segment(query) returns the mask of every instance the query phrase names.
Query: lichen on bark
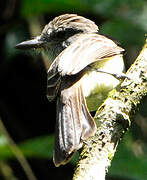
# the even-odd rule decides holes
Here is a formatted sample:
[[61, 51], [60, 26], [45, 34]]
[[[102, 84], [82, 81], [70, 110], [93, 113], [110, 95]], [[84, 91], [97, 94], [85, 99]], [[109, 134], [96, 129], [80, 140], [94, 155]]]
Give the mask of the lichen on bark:
[[81, 153], [80, 158], [74, 173], [73, 180], [105, 180], [105, 176], [108, 171], [108, 167], [111, 165], [111, 161], [116, 151], [118, 145], [123, 136], [133, 122], [133, 115], [138, 111], [139, 105], [143, 99], [147, 94], [147, 40], [142, 50], [137, 58], [133, 64], [126, 73], [129, 78], [124, 80], [118, 87], [110, 92], [108, 97], [105, 101], [97, 111], [95, 116], [95, 120], [98, 128], [94, 136], [88, 139], [86, 144], [84, 145]]

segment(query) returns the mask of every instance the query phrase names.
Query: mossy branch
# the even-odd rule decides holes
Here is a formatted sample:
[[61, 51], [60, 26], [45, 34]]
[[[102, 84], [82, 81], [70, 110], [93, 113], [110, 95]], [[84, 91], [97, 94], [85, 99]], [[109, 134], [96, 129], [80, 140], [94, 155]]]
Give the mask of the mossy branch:
[[98, 110], [95, 116], [95, 120], [98, 128], [96, 134], [91, 138], [87, 142], [84, 146], [80, 156], [80, 159], [77, 165], [73, 178], [73, 180], [104, 180], [112, 159], [115, 153], [117, 147], [121, 139], [131, 124], [133, 120], [132, 115], [134, 115], [137, 110], [139, 105], [141, 101], [147, 94], [147, 40], [142, 50], [133, 65], [129, 69], [126, 74], [131, 79], [126, 79], [122, 82], [120, 86], [114, 90], [112, 90], [106, 100]]

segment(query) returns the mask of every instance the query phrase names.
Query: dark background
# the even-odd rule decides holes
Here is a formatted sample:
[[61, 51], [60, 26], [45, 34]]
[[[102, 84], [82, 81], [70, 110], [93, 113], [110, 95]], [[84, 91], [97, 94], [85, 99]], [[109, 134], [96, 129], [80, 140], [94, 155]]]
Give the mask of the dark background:
[[[125, 57], [126, 70], [132, 64], [144, 44], [145, 36], [147, 29], [147, 4], [146, 0], [75, 0], [1, 0], [0, 21], [1, 22], [0, 29], [0, 116], [11, 137], [18, 145], [28, 160], [38, 180], [55, 179], [61, 179], [68, 180], [72, 179], [73, 172], [76, 162], [75, 158], [71, 163], [56, 169], [52, 161], [53, 138], [55, 123], [56, 107], [55, 102], [49, 103], [46, 97], [46, 70], [48, 67], [48, 63], [45, 58], [39, 52], [31, 51], [20, 51], [13, 48], [17, 43], [34, 37], [39, 34], [45, 25], [56, 16], [66, 13], [75, 13], [93, 20], [99, 27], [101, 33], [108, 35], [119, 42], [126, 51]], [[135, 116], [131, 127], [125, 136], [120, 145], [108, 174], [107, 179], [116, 180], [134, 179], [143, 180], [147, 180], [147, 100], [145, 99], [140, 106], [139, 113]], [[23, 170], [13, 154], [3, 133], [0, 131], [0, 179], [19, 179], [23, 180], [27, 179]]]

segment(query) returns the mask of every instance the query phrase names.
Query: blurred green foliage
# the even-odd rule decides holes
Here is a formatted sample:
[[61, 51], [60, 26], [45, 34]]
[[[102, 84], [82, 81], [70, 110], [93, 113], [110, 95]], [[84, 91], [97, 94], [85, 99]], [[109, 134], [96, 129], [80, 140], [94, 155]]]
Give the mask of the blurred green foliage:
[[[142, 154], [138, 156], [135, 156], [132, 149], [134, 142], [134, 140], [133, 140], [130, 132], [127, 132], [119, 146], [118, 150], [115, 155], [111, 166], [109, 171], [109, 175], [127, 178], [131, 178], [135, 180], [146, 180], [147, 176], [147, 170], [146, 172], [147, 162], [147, 154]], [[19, 147], [21, 151], [22, 151], [26, 158], [46, 158], [52, 160], [53, 151], [54, 135], [50, 136], [52, 135], [48, 136], [37, 137], [33, 139], [27, 140], [19, 144]], [[9, 148], [9, 146], [4, 136], [2, 134], [0, 137], [0, 159], [6, 160], [15, 158], [13, 154]], [[73, 158], [71, 162], [74, 166], [75, 166], [78, 159], [78, 152]]]
[[[19, 15], [17, 18], [26, 22], [26, 24], [17, 24], [11, 28], [6, 32], [4, 44], [5, 61], [10, 60], [21, 53], [17, 51], [13, 48], [16, 43], [21, 41], [19, 40], [28, 37], [29, 26], [33, 25], [32, 17], [38, 18], [40, 23], [40, 17], [44, 19], [44, 17], [56, 16], [65, 13], [76, 13], [95, 20], [96, 24], [99, 25], [100, 31], [101, 33], [106, 34], [112, 37], [121, 43], [123, 48], [125, 48], [127, 52], [125, 58], [128, 66], [132, 63], [140, 50], [144, 42], [144, 37], [147, 30], [147, 0], [22, 0], [21, 5], [19, 9]], [[115, 156], [109, 171], [109, 175], [125, 177], [140, 180], [147, 180], [147, 154], [144, 152], [147, 152], [147, 133], [145, 133], [147, 125], [147, 118], [145, 117], [143, 118], [145, 119], [138, 123], [138, 127], [133, 128], [127, 133], [123, 139]], [[38, 137], [19, 143], [19, 147], [22, 151], [26, 157], [41, 158], [52, 159], [54, 136], [52, 135]], [[14, 157], [9, 147], [9, 145], [6, 139], [3, 135], [0, 135], [0, 159], [6, 160], [14, 158]], [[135, 153], [134, 145], [139, 139], [143, 145], [138, 145], [142, 150], [140, 154]], [[146, 112], [147, 102], [146, 105], [142, 106], [142, 112]], [[76, 163], [77, 156], [72, 160], [72, 165]]]
[[109, 175], [118, 176], [126, 178], [128, 178], [136, 180], [145, 180], [147, 177], [147, 173], [146, 169], [147, 165], [147, 154], [143, 153], [139, 155], [135, 155], [133, 151], [133, 147], [134, 141], [130, 132], [127, 132], [119, 146], [118, 150], [116, 153], [112, 162], [112, 166], [111, 166], [109, 171]]

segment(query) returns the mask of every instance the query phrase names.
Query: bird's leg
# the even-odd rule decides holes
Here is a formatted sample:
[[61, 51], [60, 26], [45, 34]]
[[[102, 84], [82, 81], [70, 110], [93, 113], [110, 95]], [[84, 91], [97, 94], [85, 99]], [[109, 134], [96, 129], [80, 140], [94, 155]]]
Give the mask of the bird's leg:
[[122, 72], [123, 73], [116, 73], [108, 72], [101, 70], [100, 70], [89, 65], [89, 67], [93, 69], [94, 71], [107, 74], [111, 75], [117, 79], [120, 80], [124, 80], [125, 78], [130, 79], [126, 74]]
[[119, 73], [112, 73], [101, 70], [95, 69], [96, 72], [105, 73], [111, 75], [117, 79], [120, 80], [124, 80], [125, 78], [130, 79], [125, 73], [122, 73], [124, 72], [117, 74]]

